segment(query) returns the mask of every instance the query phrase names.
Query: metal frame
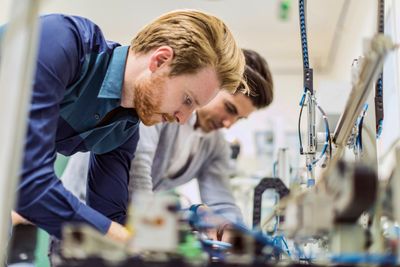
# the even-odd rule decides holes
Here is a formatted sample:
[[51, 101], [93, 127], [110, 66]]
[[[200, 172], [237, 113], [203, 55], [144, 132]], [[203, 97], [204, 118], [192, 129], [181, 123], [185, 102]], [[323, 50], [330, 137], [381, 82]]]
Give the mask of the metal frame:
[[360, 73], [358, 81], [355, 86], [354, 86], [346, 104], [345, 110], [340, 118], [334, 133], [333, 141], [337, 146], [342, 147], [346, 146], [355, 122], [361, 111], [364, 104], [373, 88], [373, 85], [377, 78], [382, 68], [385, 57], [387, 53], [395, 47], [389, 38], [382, 35], [377, 35], [371, 42], [371, 50], [366, 53]]
[[11, 8], [10, 17], [2, 43], [0, 73], [0, 121], [3, 127], [0, 133], [0, 234], [0, 265], [4, 262], [5, 253], [8, 241], [10, 237], [10, 212], [15, 203], [16, 195], [16, 187], [18, 182], [22, 159], [23, 146], [26, 133], [27, 121], [31, 92], [33, 72], [36, 60], [38, 32], [38, 16], [40, 0], [19, 0], [13, 2]]

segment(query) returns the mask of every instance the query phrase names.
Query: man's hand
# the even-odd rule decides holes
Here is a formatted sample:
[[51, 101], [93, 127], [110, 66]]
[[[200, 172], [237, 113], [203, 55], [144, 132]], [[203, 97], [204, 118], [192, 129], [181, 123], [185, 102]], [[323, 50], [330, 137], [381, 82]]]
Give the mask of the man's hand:
[[31, 224], [31, 223], [16, 212], [14, 211], [11, 212], [12, 224], [14, 226], [20, 224]]
[[220, 216], [213, 216], [212, 213], [211, 209], [207, 206], [206, 205], [202, 205], [197, 207], [196, 213], [200, 215], [205, 214], [203, 218], [204, 221], [212, 225], [218, 225], [214, 228], [209, 229], [205, 232], [210, 239], [220, 241], [226, 242], [230, 242], [231, 237], [228, 230], [230, 226], [230, 223]]
[[107, 233], [106, 232], [106, 236], [116, 241], [125, 243], [128, 242], [131, 236], [131, 235], [127, 229], [123, 226], [115, 222], [112, 222]]
[[219, 225], [216, 232], [216, 237], [218, 241], [224, 241], [222, 242], [232, 243], [232, 239], [231, 232], [232, 227], [230, 223], [226, 223]]

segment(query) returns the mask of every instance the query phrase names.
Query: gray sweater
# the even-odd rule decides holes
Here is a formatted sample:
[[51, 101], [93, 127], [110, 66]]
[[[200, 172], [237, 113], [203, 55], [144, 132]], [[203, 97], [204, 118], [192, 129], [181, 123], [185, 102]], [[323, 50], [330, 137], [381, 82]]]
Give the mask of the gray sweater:
[[175, 123], [164, 123], [149, 127], [140, 124], [140, 138], [135, 156], [135, 158], [132, 163], [130, 175], [132, 188], [133, 192], [140, 190], [143, 191], [165, 191], [186, 183], [193, 179], [197, 178], [202, 202], [207, 205], [215, 211], [222, 214], [232, 220], [242, 220], [241, 212], [236, 204], [230, 189], [228, 174], [229, 172], [229, 166], [230, 148], [221, 131], [215, 131], [201, 136], [195, 152], [192, 156], [187, 158], [184, 165], [176, 176], [167, 177], [167, 171], [172, 163], [170, 160], [176, 148], [178, 133], [182, 130], [183, 126]]

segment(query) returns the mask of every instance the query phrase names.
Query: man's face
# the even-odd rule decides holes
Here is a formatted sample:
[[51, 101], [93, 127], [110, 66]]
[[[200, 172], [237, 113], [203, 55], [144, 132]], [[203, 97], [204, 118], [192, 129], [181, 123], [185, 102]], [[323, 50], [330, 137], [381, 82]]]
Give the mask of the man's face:
[[248, 117], [256, 108], [252, 104], [251, 100], [246, 96], [240, 93], [233, 95], [225, 91], [220, 91], [217, 95], [209, 104], [202, 108], [197, 111], [197, 124], [204, 132], [208, 132], [222, 128], [229, 128], [237, 121], [242, 118]]
[[215, 72], [210, 66], [199, 71], [195, 74], [184, 74], [172, 77], [167, 76], [168, 71], [154, 73], [137, 81], [135, 85], [135, 92], [134, 105], [142, 122], [147, 126], [166, 121], [171, 122], [177, 121], [182, 124], [186, 122], [189, 117], [194, 110], [205, 105], [216, 96], [220, 85]]

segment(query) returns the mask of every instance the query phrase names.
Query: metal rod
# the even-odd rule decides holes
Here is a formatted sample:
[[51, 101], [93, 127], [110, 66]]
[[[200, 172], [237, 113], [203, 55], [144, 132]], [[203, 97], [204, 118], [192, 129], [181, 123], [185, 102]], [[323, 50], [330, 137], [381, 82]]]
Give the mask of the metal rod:
[[360, 74], [356, 84], [353, 87], [343, 112], [340, 118], [334, 133], [333, 141], [338, 146], [346, 146], [355, 122], [360, 113], [367, 98], [372, 89], [374, 84], [381, 69], [386, 55], [395, 47], [392, 42], [391, 39], [381, 34], [374, 36], [371, 42], [370, 49], [365, 55], [361, 68]]
[[32, 84], [32, 79], [36, 58], [38, 33], [37, 35], [38, 23], [37, 18], [40, 0], [21, 0], [12, 2], [11, 15], [2, 42], [0, 73], [0, 89], [1, 93], [0, 104], [0, 120], [3, 126], [0, 132], [0, 218], [0, 264], [4, 264], [6, 249], [10, 236], [11, 224], [11, 216], [10, 212], [14, 205], [16, 197], [16, 187], [18, 182], [22, 159], [23, 146], [25, 138], [27, 122], [27, 117]]

